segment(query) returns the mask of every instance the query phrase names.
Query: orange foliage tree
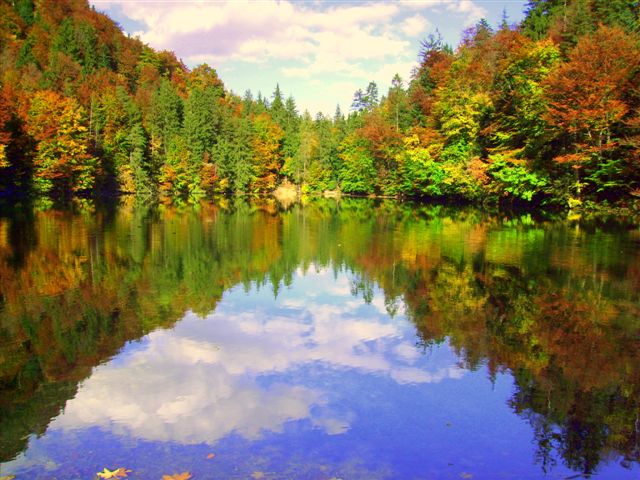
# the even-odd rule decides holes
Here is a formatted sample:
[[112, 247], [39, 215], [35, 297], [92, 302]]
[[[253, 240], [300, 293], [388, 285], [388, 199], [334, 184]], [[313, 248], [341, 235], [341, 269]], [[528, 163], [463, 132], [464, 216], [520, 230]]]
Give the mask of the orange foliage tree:
[[27, 124], [27, 133], [36, 141], [36, 150], [34, 158], [34, 185], [37, 191], [42, 194], [57, 193], [74, 193], [91, 189], [94, 185], [98, 166], [97, 159], [88, 152], [89, 136], [84, 110], [75, 99], [66, 97], [51, 91], [42, 91], [35, 94], [28, 113]]
[[254, 154], [254, 171], [256, 175], [256, 179], [253, 183], [253, 189], [260, 191], [267, 191], [275, 188], [278, 173], [282, 166], [282, 155], [280, 147], [284, 133], [280, 126], [274, 121], [268, 113], [261, 113], [254, 118], [254, 126], [255, 132], [253, 144]]
[[[549, 76], [546, 87], [546, 96], [549, 102], [546, 119], [562, 145], [561, 154], [555, 157], [555, 161], [572, 165], [577, 173], [586, 166], [593, 171], [606, 166], [607, 159], [611, 159], [618, 144], [617, 133], [630, 109], [624, 97], [634, 71], [640, 64], [640, 51], [635, 40], [620, 28], [601, 27], [592, 35], [582, 37], [569, 56], [568, 62], [562, 64]], [[577, 189], [579, 193], [581, 185], [578, 180]]]

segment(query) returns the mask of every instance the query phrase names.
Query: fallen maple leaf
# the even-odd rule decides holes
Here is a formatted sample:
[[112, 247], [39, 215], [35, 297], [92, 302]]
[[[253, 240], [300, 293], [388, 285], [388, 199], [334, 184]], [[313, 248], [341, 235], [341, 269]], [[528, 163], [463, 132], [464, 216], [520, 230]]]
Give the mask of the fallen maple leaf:
[[184, 472], [182, 473], [170, 475], [163, 475], [162, 480], [188, 480], [192, 478], [192, 475], [188, 472]]
[[215, 454], [213, 453], [209, 453], [206, 458], [209, 459], [211, 459], [215, 457]]
[[131, 470], [128, 470], [122, 467], [112, 471], [109, 470], [105, 467], [102, 472], [97, 473], [97, 476], [101, 478], [106, 479], [120, 478], [127, 477], [127, 473], [131, 472]]

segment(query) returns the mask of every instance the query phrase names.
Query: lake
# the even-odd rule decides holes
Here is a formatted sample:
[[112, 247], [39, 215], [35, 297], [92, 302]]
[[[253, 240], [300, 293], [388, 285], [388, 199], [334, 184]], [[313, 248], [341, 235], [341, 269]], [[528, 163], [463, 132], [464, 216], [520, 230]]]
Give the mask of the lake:
[[17, 479], [91, 479], [104, 469], [129, 469], [128, 478], [155, 479], [188, 471], [196, 479], [631, 479], [640, 476], [640, 228], [629, 226], [520, 215], [492, 214], [473, 209], [358, 199], [316, 200], [284, 207], [272, 201], [223, 200], [186, 208], [134, 205], [126, 198], [119, 207], [4, 211], [0, 216], [0, 475], [15, 475]]

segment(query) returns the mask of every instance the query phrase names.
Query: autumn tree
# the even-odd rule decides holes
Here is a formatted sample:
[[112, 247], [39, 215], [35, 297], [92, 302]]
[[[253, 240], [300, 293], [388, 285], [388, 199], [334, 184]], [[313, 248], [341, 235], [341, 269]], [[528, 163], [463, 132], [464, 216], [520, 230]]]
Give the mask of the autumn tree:
[[421, 42], [421, 49], [419, 54], [420, 62], [418, 68], [414, 70], [408, 92], [412, 107], [412, 112], [415, 120], [424, 126], [431, 119], [435, 98], [435, 88], [446, 80], [450, 66], [454, 59], [452, 50], [445, 42], [437, 30], [435, 34], [431, 35]]
[[579, 196], [584, 186], [582, 182], [586, 180], [590, 187], [602, 191], [624, 187], [625, 182], [623, 173], [628, 166], [624, 154], [619, 147], [620, 130], [629, 111], [629, 107], [624, 98], [640, 57], [637, 42], [620, 28], [601, 27], [596, 33], [581, 38], [569, 57], [568, 62], [561, 65], [550, 75], [546, 83], [546, 96], [550, 106], [545, 117], [562, 148], [554, 159], [558, 164], [572, 167], [576, 176], [574, 190]]
[[89, 138], [85, 110], [72, 98], [67, 98], [50, 91], [37, 92], [32, 100], [27, 119], [27, 133], [36, 141], [36, 152], [34, 158], [34, 186], [37, 192], [43, 194], [65, 194], [89, 191], [94, 185], [98, 167], [97, 159], [89, 153]]
[[4, 88], [0, 88], [0, 168], [5, 168], [10, 166], [8, 155], [8, 148], [12, 138], [10, 127], [11, 116], [10, 101]]
[[269, 114], [265, 112], [254, 118], [253, 123], [254, 137], [253, 142], [254, 158], [254, 172], [255, 178], [252, 183], [252, 189], [263, 192], [273, 190], [276, 186], [278, 175], [282, 166], [281, 143], [284, 133], [282, 129]]

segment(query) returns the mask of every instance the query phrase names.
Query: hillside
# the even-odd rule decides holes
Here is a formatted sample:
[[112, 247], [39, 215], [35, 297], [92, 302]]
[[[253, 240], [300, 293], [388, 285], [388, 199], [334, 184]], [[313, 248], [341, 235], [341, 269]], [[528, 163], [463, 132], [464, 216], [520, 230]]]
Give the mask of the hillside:
[[495, 28], [483, 21], [465, 32], [461, 44], [454, 50], [435, 35], [426, 36], [412, 79], [394, 78], [391, 89], [381, 96], [374, 81], [355, 93], [351, 112], [345, 116], [339, 109], [333, 118], [298, 113], [294, 98], [286, 98], [277, 86], [271, 98], [253, 97], [249, 91], [241, 98], [227, 91], [213, 68], [204, 64], [189, 71], [172, 52], [158, 51], [127, 35], [108, 17], [95, 11], [85, 0], [1, 0], [0, 13], [0, 194], [57, 197], [126, 193], [180, 202], [220, 193], [268, 193], [286, 178], [306, 192], [340, 189], [344, 193], [451, 198], [475, 202], [521, 202], [566, 207], [614, 202], [632, 205], [640, 195], [640, 27], [637, 2], [593, 0], [530, 0], [522, 25], [501, 24]]

